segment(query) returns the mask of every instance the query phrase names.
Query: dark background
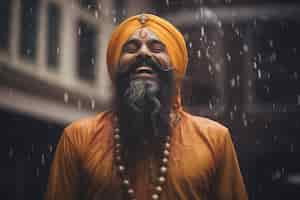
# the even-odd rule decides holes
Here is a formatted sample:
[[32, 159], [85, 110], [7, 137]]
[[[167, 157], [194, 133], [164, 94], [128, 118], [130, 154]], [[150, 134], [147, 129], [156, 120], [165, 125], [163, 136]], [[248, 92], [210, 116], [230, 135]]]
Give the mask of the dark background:
[[[127, 0], [115, 1], [115, 9], [109, 10], [107, 19], [116, 24], [132, 14], [143, 12], [149, 12], [165, 17], [175, 24], [184, 35], [188, 46], [190, 59], [186, 78], [183, 85], [183, 101], [186, 109], [195, 114], [209, 117], [218, 121], [230, 128], [249, 195], [251, 200], [271, 199], [276, 200], [295, 200], [300, 198], [300, 119], [300, 4], [295, 0], [284, 1], [266, 0], [227, 0], [221, 1], [187, 0], [152, 1], [151, 6], [131, 11], [126, 10]], [[0, 103], [1, 138], [0, 143], [1, 166], [0, 175], [1, 199], [14, 200], [41, 199], [46, 189], [48, 175], [55, 148], [62, 130], [69, 122], [52, 120], [10, 108]], [[90, 107], [90, 97], [73, 90], [40, 79], [34, 78], [13, 68], [14, 62], [6, 62], [0, 57], [0, 87], [20, 90], [29, 95], [37, 96], [72, 108], [91, 110], [95, 113], [108, 107], [99, 99], [95, 99], [96, 109]], [[81, 33], [75, 41], [78, 47], [76, 72], [78, 80], [83, 80], [93, 88], [98, 75], [95, 71], [96, 66], [95, 62], [97, 49], [96, 45], [98, 29], [79, 19], [77, 25]], [[22, 0], [20, 17], [20, 46], [18, 54], [28, 60], [33, 61], [37, 59], [37, 42], [39, 10], [40, 0]], [[51, 4], [48, 9], [47, 65], [55, 71], [59, 68], [59, 54], [56, 50], [60, 45], [59, 27], [62, 17], [62, 12], [57, 4]], [[15, 5], [13, 1], [5, 0], [0, 2], [0, 48], [5, 57], [10, 58], [9, 52], [10, 46], [11, 7]], [[74, 3], [86, 12], [98, 12], [102, 16], [105, 9], [99, 7], [101, 1], [91, 0], [79, 0]], [[176, 19], [180, 18], [180, 13], [192, 13], [194, 20], [180, 23]], [[66, 91], [70, 99], [64, 103]], [[210, 13], [217, 15], [212, 17]], [[3, 94], [0, 98], [5, 99]]]

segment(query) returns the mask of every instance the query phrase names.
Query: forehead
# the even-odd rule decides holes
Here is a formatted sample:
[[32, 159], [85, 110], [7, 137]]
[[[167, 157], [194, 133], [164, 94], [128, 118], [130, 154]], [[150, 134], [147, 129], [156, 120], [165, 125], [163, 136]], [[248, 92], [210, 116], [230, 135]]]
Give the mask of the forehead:
[[148, 28], [147, 27], [143, 27], [143, 28], [138, 29], [130, 36], [128, 40], [133, 39], [146, 40], [150, 40], [154, 39], [156, 40], [160, 40], [156, 34]]

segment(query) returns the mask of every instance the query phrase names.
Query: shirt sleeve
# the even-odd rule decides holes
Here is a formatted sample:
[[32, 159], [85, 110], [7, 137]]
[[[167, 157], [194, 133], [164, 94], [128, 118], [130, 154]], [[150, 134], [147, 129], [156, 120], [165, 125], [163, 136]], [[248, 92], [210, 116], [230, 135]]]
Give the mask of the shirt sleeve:
[[47, 191], [45, 195], [45, 200], [77, 200], [79, 197], [79, 158], [74, 145], [70, 139], [67, 134], [69, 129], [65, 129], [61, 137], [57, 146], [53, 162], [51, 167]]
[[232, 140], [229, 131], [226, 131], [223, 145], [222, 152], [220, 152], [219, 164], [217, 167], [216, 178], [214, 184], [214, 190], [213, 195], [215, 200], [248, 200], [248, 197], [240, 170], [236, 154]]

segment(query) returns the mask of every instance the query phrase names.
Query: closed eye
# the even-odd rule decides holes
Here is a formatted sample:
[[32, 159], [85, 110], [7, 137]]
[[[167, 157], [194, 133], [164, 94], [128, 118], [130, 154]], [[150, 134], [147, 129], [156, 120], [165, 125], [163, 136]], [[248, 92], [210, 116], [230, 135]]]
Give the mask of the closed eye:
[[139, 41], [135, 39], [132, 39], [128, 41], [123, 45], [122, 52], [131, 53], [135, 53], [139, 50], [140, 46], [141, 46], [140, 41]]
[[149, 41], [148, 42], [148, 46], [151, 51], [155, 53], [158, 53], [165, 52], [166, 47], [165, 46], [161, 41], [157, 40], [151, 40]]

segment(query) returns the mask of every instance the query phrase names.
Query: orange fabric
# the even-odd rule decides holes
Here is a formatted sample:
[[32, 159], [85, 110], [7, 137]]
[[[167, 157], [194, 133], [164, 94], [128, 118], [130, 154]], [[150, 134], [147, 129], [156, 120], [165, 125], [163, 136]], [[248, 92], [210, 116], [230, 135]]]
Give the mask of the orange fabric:
[[107, 65], [109, 74], [112, 80], [114, 80], [115, 71], [118, 64], [120, 55], [124, 44], [135, 31], [143, 27], [147, 27], [157, 35], [162, 42], [166, 45], [167, 51], [170, 57], [171, 63], [174, 68], [176, 80], [182, 80], [185, 73], [188, 61], [188, 55], [186, 46], [185, 41], [182, 35], [172, 24], [165, 20], [157, 16], [149, 14], [142, 14], [148, 18], [143, 25], [140, 21], [140, 15], [138, 15], [128, 18], [117, 27], [112, 34], [108, 47], [107, 52]]
[[[247, 196], [242, 178], [233, 144], [228, 129], [218, 123], [208, 119], [191, 115], [182, 110], [178, 111], [181, 118], [178, 124], [172, 128], [171, 148], [169, 165], [167, 179], [162, 195], [160, 199], [165, 200], [247, 200]], [[75, 122], [66, 128], [58, 144], [51, 170], [46, 200], [119, 200], [126, 199], [122, 196], [120, 179], [116, 172], [116, 166], [113, 161], [113, 131], [112, 122], [115, 114], [111, 112], [105, 112], [92, 117]], [[150, 192], [151, 186], [150, 179], [152, 171], [148, 166], [155, 166], [152, 170], [157, 170], [160, 160], [149, 156], [139, 162], [134, 169], [130, 171], [130, 176], [137, 194], [137, 200], [150, 200]]]

